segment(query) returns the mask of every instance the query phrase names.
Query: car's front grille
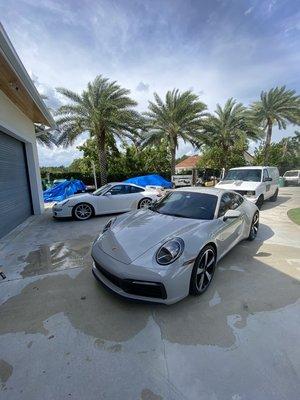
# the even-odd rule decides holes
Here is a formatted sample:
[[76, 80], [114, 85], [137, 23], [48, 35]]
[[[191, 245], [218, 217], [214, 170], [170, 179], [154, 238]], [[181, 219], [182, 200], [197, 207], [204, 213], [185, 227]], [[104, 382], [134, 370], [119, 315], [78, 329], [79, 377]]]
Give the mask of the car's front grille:
[[120, 278], [112, 274], [105, 269], [101, 266], [94, 260], [96, 267], [100, 272], [103, 276], [116, 286], [120, 288], [129, 294], [141, 296], [146, 297], [165, 299], [167, 298], [166, 290], [163, 284], [158, 282], [152, 282]]

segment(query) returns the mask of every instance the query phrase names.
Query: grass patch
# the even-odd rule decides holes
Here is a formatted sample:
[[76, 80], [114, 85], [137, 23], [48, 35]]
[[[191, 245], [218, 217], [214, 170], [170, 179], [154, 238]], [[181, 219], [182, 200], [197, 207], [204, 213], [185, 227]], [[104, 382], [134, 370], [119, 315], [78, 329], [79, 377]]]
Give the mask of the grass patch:
[[298, 225], [300, 225], [300, 208], [296, 208], [288, 210], [287, 215], [288, 213], [288, 216], [292, 221]]

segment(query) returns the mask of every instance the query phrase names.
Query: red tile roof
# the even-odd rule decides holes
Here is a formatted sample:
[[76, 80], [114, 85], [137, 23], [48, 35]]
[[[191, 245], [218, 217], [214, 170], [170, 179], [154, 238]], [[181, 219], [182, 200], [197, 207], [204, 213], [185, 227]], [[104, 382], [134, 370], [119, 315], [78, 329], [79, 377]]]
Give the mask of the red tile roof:
[[194, 155], [192, 156], [191, 156], [182, 161], [177, 164], [176, 164], [175, 168], [181, 168], [188, 169], [195, 168], [197, 164], [200, 159], [200, 156], [198, 155]]

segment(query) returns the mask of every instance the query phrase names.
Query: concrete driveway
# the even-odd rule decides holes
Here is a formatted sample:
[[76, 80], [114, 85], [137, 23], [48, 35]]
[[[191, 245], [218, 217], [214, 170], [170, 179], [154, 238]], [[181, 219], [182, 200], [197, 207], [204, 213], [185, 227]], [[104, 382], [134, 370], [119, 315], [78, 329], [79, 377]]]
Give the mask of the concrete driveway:
[[220, 262], [213, 284], [203, 296], [198, 298], [190, 297], [173, 306], [139, 304], [126, 301], [106, 292], [91, 276], [90, 245], [109, 217], [97, 218], [84, 222], [52, 220], [49, 212], [34, 218], [24, 227], [0, 242], [0, 263], [7, 276], [0, 284], [0, 400], [19, 399], [37, 400], [60, 399], [96, 400], [103, 399], [113, 400], [210, 399], [253, 400], [266, 399], [295, 400], [300, 398], [300, 228], [288, 219], [286, 211], [300, 205], [300, 188], [283, 188], [276, 203], [265, 203], [261, 213], [261, 223], [258, 238], [253, 242], [242, 242]]

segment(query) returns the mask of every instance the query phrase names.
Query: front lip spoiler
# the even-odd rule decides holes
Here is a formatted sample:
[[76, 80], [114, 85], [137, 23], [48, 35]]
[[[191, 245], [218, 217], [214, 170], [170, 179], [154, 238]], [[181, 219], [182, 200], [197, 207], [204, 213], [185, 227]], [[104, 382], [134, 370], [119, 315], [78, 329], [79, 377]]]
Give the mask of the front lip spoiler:
[[100, 274], [102, 276], [114, 286], [120, 289], [125, 293], [129, 295], [138, 296], [145, 298], [151, 298], [159, 300], [167, 300], [167, 293], [164, 284], [160, 282], [150, 281], [141, 280], [133, 278], [121, 278], [113, 274], [104, 268], [97, 262], [93, 258], [93, 266]]
[[94, 277], [102, 286], [106, 291], [120, 299], [125, 300], [129, 302], [143, 304], [160, 305], [165, 303], [154, 301], [153, 301], [146, 299], [133, 298], [122, 294], [115, 291], [107, 285], [106, 284], [105, 282], [100, 279], [94, 271], [92, 268], [92, 273]]

